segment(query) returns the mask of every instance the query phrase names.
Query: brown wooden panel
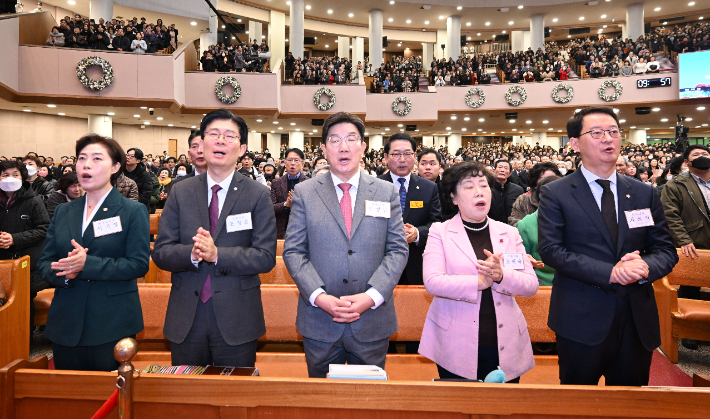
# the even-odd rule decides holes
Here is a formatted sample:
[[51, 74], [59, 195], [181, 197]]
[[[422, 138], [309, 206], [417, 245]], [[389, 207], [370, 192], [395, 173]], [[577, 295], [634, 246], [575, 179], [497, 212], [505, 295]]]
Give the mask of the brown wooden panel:
[[686, 285], [693, 286], [710, 287], [710, 278], [707, 274], [710, 269], [710, 250], [697, 250], [699, 257], [692, 259], [683, 255], [681, 250], [677, 249], [679, 261], [668, 276], [668, 283], [675, 285]]
[[58, 26], [55, 21], [50, 12], [44, 10], [43, 12], [23, 14], [19, 16], [19, 43], [22, 44], [38, 45], [47, 46], [46, 41], [53, 26]]
[[0, 261], [0, 280], [4, 286], [8, 300], [6, 304], [0, 308], [0, 366], [5, 365], [16, 359], [29, 359], [29, 307], [30, 259], [28, 255], [15, 260]]
[[[256, 407], [249, 409], [248, 419], [269, 419], [278, 418], [301, 419], [363, 419], [364, 415], [362, 410], [326, 408], [303, 408], [281, 407]], [[366, 419], [469, 419], [471, 415], [459, 413], [422, 412], [382, 410], [367, 412]]]

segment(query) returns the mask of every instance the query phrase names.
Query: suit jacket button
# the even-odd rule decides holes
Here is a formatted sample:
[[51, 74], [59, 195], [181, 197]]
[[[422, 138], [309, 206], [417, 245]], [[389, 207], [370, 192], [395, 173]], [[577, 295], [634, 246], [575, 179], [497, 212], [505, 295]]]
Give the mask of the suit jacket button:
[[502, 328], [503, 326], [503, 324], [499, 324], [499, 326], [497, 327]]
[[347, 279], [343, 279], [343, 283], [346, 284], [348, 283], [348, 280]]
[[495, 303], [497, 304], [495, 305], [500, 306], [501, 304], [501, 302], [499, 301]]
[[195, 291], [195, 295], [198, 296], [199, 296], [199, 292], [197, 291]]
[[348, 255], [352, 255], [354, 252], [352, 250], [348, 250]]

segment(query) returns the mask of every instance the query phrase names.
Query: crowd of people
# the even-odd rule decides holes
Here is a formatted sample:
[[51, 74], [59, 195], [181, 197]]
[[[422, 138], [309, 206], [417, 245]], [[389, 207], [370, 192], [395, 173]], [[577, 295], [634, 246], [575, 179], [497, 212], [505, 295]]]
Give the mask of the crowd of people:
[[209, 46], [204, 52], [200, 59], [201, 67], [204, 72], [255, 72], [264, 73], [268, 59], [259, 56], [261, 54], [269, 52], [269, 48], [265, 41], [256, 39], [248, 40], [242, 45], [235, 46], [235, 45], [223, 43]]
[[61, 19], [59, 25], [53, 27], [46, 41], [47, 45], [59, 47], [144, 53], [154, 53], [166, 49], [176, 50], [178, 43], [178, 30], [173, 23], [168, 28], [161, 19], [157, 19], [156, 23], [147, 23], [146, 18], [142, 17], [139, 22], [136, 16], [130, 21], [115, 19], [106, 22], [102, 17], [97, 23], [94, 19], [85, 18], [77, 13], [73, 18], [68, 16]]
[[291, 80], [291, 83], [295, 85], [316, 85], [339, 84], [348, 84], [357, 73], [358, 70], [363, 70], [362, 62], [358, 62], [354, 69], [352, 60], [336, 56], [332, 57], [320, 57], [312, 56], [306, 59], [299, 57], [294, 57], [290, 51], [285, 58], [285, 66], [286, 78]]

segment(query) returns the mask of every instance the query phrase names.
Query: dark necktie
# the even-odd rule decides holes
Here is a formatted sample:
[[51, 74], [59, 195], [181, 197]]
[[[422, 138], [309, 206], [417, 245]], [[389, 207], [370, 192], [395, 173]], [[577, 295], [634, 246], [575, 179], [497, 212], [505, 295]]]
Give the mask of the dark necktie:
[[405, 185], [406, 178], [398, 178], [398, 182], [400, 183], [399, 193], [401, 209], [402, 209], [402, 213], [403, 215], [406, 205], [406, 201], [407, 191]]
[[[214, 234], [219, 217], [219, 208], [218, 191], [222, 189], [219, 185], [215, 184], [212, 188], [212, 196], [209, 207], [210, 229], [210, 234], [213, 235], [213, 240], [215, 239]], [[210, 275], [208, 274], [200, 292], [200, 300], [205, 304], [212, 296], [212, 292]]]
[[596, 181], [603, 189], [603, 193], [601, 199], [601, 212], [615, 248], [616, 250], [618, 243], [618, 226], [615, 201], [613, 192], [611, 191], [610, 186], [611, 181], [602, 179], [597, 179]]
[[348, 183], [342, 183], [337, 186], [343, 191], [343, 196], [340, 201], [340, 206], [346, 228], [347, 233], [349, 238], [350, 238], [352, 223], [352, 206], [351, 195], [349, 194], [349, 190], [352, 185]]

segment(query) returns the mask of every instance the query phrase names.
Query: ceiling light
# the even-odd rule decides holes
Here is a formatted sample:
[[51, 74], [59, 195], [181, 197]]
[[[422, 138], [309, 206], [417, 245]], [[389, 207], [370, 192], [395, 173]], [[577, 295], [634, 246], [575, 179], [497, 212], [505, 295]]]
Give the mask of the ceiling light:
[[396, 126], [400, 127], [403, 127], [403, 124], [399, 124]]
[[296, 128], [295, 131], [300, 131], [300, 129]]
[[223, 28], [221, 29], [225, 29], [225, 25], [220, 26]]
[[389, 2], [391, 5], [395, 4], [395, 1], [391, 1]]
[[695, 2], [692, 2], [688, 3], [688, 6], [694, 6], [695, 4]]
[[569, 35], [568, 34], [568, 38], [571, 38], [573, 36]]
[[291, 126], [295, 126], [297, 124], [295, 122], [291, 122], [290, 124]]
[[443, 20], [445, 17], [446, 16], [440, 15], [439, 18], [441, 20]]
[[460, 130], [462, 131], [467, 131], [467, 130], [465, 127]]
[[159, 120], [163, 120], [164, 118], [162, 117], [158, 117], [155, 119]]
[[289, 40], [287, 39], [285, 39], [285, 42], [289, 42]]
[[556, 18], [552, 19], [553, 22], [557, 22], [558, 20], [558, 18]]
[[407, 19], [406, 22], [408, 24], [412, 23], [411, 22], [411, 20]]
[[173, 127], [175, 125], [171, 124], [166, 125], [169, 127]]
[[607, 25], [603, 25], [603, 28], [607, 28]]
[[144, 106], [145, 107], [141, 107], [139, 108], [144, 110], [148, 108]]
[[428, 25], [430, 22], [429, 21], [425, 21], [424, 24]]
[[284, 128], [282, 127], [278, 127], [278, 130], [282, 130]]
[[661, 9], [661, 7], [657, 7], [653, 10], [656, 11], [660, 11]]
[[666, 25], [667, 25], [667, 23], [669, 22], [665, 21], [661, 24]]
[[353, 13], [349, 13], [349, 15], [348, 16], [352, 18], [354, 16]]
[[508, 23], [509, 25], [513, 25], [514, 21], [509, 21]]
[[327, 12], [328, 14], [332, 14], [333, 12], [332, 8], [331, 10], [330, 8]]
[[513, 130], [512, 128], [512, 131], [516, 131], [518, 130], [514, 128]]
[[108, 112], [107, 115], [109, 116], [113, 116], [116, 114], [113, 112]]
[[583, 16], [578, 18], [580, 19], [578, 20], [583, 21], [585, 18]]
[[709, 125], [706, 123], [701, 125], [704, 127], [707, 127]]
[[470, 26], [473, 24], [471, 22], [467, 22], [466, 25], [466, 26]]
[[451, 127], [445, 127], [447, 128], [444, 130], [449, 131], [451, 130]]
[[65, 113], [58, 113], [59, 116], [65, 116]]
[[464, 121], [469, 121], [470, 119], [470, 117], [466, 117], [465, 116]]
[[55, 108], [58, 106], [53, 104], [48, 104], [47, 107], [54, 108]]
[[458, 10], [462, 10], [463, 7], [462, 6], [458, 6], [457, 9]]
[[389, 128], [385, 128], [385, 131], [389, 131], [391, 129]]
[[77, 3], [73, 0], [68, 0], [67, 4], [68, 3], [70, 5], [74, 5]]
[[552, 131], [554, 129], [552, 128], [548, 128], [548, 131]]
[[317, 37], [315, 37], [313, 38], [317, 40]]
[[388, 22], [393, 22], [393, 18], [388, 18]]
[[600, 18], [604, 19], [607, 18], [607, 15], [605, 14], [600, 16], [602, 17]]
[[694, 119], [690, 117], [689, 117], [685, 119], [687, 120], [685, 121], [691, 121]]
[[636, 126], [630, 126], [632, 127], [628, 127], [631, 129], [636, 129]]
[[467, 40], [469, 41], [473, 39], [469, 36], [468, 38], [467, 36]]
[[451, 116], [451, 120], [456, 120], [457, 118], [457, 116], [453, 115]]
[[192, 127], [191, 125], [191, 129], [193, 129], [197, 128], [194, 124]]
[[477, 33], [477, 36], [481, 36], [481, 33]]
[[479, 118], [478, 122], [479, 120], [479, 122], [483, 122], [486, 120], [483, 118]]
[[325, 48], [328, 48], [330, 46], [327, 44], [326, 43]]
[[150, 122], [148, 121], [144, 121], [144, 123], [142, 124], [146, 125], [150, 125]]
[[137, 114], [132, 115], [137, 118], [140, 118], [140, 116], [141, 115]]
[[545, 124], [549, 123], [549, 121], [547, 120], [543, 120], [542, 123]]
[[661, 118], [661, 122], [666, 122], [669, 120], [667, 118], [663, 118], [662, 120]]
[[275, 125], [278, 125], [280, 123], [277, 121], [273, 121], [274, 126]]
[[489, 22], [485, 22], [486, 27], [487, 26], [490, 26], [491, 23]]
[[502, 31], [503, 35], [504, 34], [508, 31], [503, 30], [505, 31]]
[[509, 123], [514, 123], [517, 121], [515, 119], [511, 119], [510, 121], [509, 119]]
[[192, 20], [190, 24], [193, 26], [196, 26], [197, 24], [197, 22], [193, 21]]
[[661, 110], [660, 108], [656, 107], [651, 109], [653, 110], [651, 111], [657, 112]]
[[23, 112], [31, 112], [31, 110], [29, 109], [23, 109]]
[[533, 122], [531, 120], [527, 120], [526, 123], [526, 124], [530, 124]]
[[701, 16], [697, 19], [699, 20], [703, 20], [704, 18], [705, 17]]
[[705, 107], [703, 106], [701, 106], [696, 109], [700, 111], [705, 110]]
[[241, 23], [242, 21], [242, 19], [240, 18], [236, 20], [238, 21], [236, 22]]
[[306, 5], [305, 8], [306, 10], [310, 10], [311, 8], [311, 6], [310, 5]]
[[627, 121], [624, 119], [619, 120], [620, 123], [624, 123]]
[[525, 7], [523, 5], [519, 5], [518, 8], [518, 9], [522, 9]]

